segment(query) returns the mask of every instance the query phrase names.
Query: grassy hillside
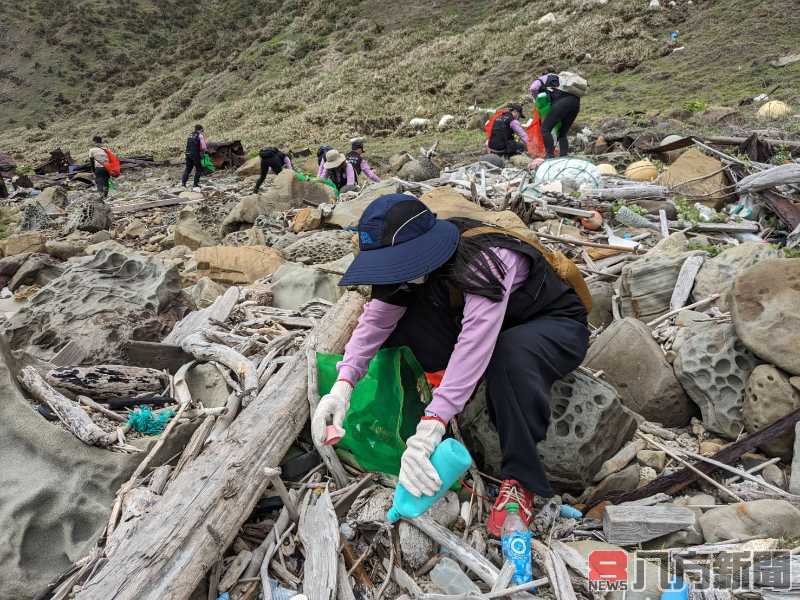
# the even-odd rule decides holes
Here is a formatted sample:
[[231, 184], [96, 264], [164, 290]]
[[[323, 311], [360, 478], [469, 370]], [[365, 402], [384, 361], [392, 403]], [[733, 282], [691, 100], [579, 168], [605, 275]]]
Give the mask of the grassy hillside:
[[[650, 13], [647, 0], [577, 0], [484, 2], [415, 0], [393, 4], [378, 1], [264, 0], [132, 0], [116, 10], [98, 0], [62, 0], [57, 8], [43, 0], [0, 4], [0, 101], [0, 150], [20, 154], [42, 154], [57, 144], [80, 153], [93, 133], [104, 134], [123, 152], [152, 151], [161, 156], [179, 155], [186, 133], [194, 122], [202, 120], [212, 139], [241, 138], [246, 145], [339, 143], [357, 134], [371, 137], [373, 152], [408, 144], [406, 122], [415, 116], [435, 118], [450, 112], [466, 127], [469, 104], [488, 106], [523, 97], [532, 78], [548, 64], [587, 75], [593, 91], [584, 101], [582, 121], [637, 112], [664, 114], [687, 105], [735, 104], [742, 98], [782, 84], [776, 95], [800, 109], [800, 63], [779, 70], [768, 65], [770, 59], [797, 51], [800, 21], [795, 1], [696, 0], [691, 7], [683, 0], [664, 10]], [[477, 144], [480, 135], [460, 129], [439, 137], [450, 146]], [[667, 34], [678, 29], [683, 52], [670, 53]], [[537, 25], [538, 18], [552, 11], [559, 22], [550, 28]]]

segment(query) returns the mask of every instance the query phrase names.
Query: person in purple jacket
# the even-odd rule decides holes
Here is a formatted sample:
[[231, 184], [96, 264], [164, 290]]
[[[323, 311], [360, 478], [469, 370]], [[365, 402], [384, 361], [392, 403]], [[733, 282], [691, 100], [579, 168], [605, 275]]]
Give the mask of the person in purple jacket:
[[362, 140], [354, 140], [351, 144], [351, 150], [346, 156], [347, 161], [352, 165], [357, 178], [362, 173], [370, 180], [377, 183], [381, 181], [381, 180], [374, 172], [364, 156], [364, 144]]
[[587, 311], [575, 291], [556, 274], [542, 254], [534, 247], [502, 229], [467, 219], [441, 220], [414, 196], [390, 193], [375, 200], [366, 208], [357, 227], [360, 251], [338, 285], [372, 285], [372, 292], [338, 366], [338, 380], [319, 404], [312, 418], [312, 434], [318, 443], [324, 443], [326, 424], [342, 425], [353, 388], [364, 375], [371, 359], [381, 347], [409, 346], [427, 373], [444, 375], [401, 459], [400, 481], [414, 496], [433, 495], [442, 484], [429, 458], [445, 434], [449, 422], [462, 411], [481, 378], [485, 377], [489, 412], [499, 434], [502, 456], [502, 485], [486, 526], [492, 535], [500, 536], [508, 504], [516, 503], [526, 524], [532, 519], [534, 494], [547, 497], [554, 495], [537, 452], [537, 443], [544, 439], [550, 419], [550, 386], [580, 365], [588, 348]]
[[[519, 119], [524, 117], [522, 105], [514, 103], [510, 103], [507, 111], [495, 119], [487, 143], [489, 152], [507, 157], [526, 152], [528, 138], [526, 132], [519, 123]], [[520, 142], [516, 141], [515, 134], [519, 138]]]
[[347, 158], [336, 149], [331, 149], [326, 152], [325, 159], [318, 173], [319, 177], [330, 179], [340, 192], [352, 190], [357, 184], [357, 177], [354, 169], [351, 163], [347, 161]]

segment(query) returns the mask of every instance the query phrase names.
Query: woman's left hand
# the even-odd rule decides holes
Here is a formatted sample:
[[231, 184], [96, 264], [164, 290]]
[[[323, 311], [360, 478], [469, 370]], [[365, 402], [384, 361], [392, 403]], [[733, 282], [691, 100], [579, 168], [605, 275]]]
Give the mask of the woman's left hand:
[[401, 469], [399, 475], [399, 482], [415, 497], [435, 495], [442, 484], [440, 477], [430, 461], [430, 456], [441, 441], [446, 429], [444, 423], [436, 418], [424, 418], [420, 422], [414, 435], [407, 440], [407, 448], [401, 459]]

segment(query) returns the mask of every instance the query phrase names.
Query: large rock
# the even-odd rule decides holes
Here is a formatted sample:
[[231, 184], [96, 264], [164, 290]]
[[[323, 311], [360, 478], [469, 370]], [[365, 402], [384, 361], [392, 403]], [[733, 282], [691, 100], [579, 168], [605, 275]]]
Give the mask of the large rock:
[[335, 303], [345, 289], [337, 286], [341, 276], [321, 271], [317, 268], [294, 264], [286, 264], [279, 268], [273, 276], [273, 284], [271, 290], [273, 294], [273, 306], [286, 309], [297, 309], [313, 299], [318, 298]]
[[312, 181], [302, 181], [295, 176], [295, 171], [285, 169], [273, 179], [271, 190], [276, 193], [280, 204], [287, 205], [291, 208], [298, 208], [306, 205], [317, 206], [324, 203], [334, 203], [336, 198], [336, 193], [330, 186]]
[[[632, 436], [636, 428], [635, 420], [623, 407], [614, 388], [577, 371], [553, 384], [551, 405], [552, 415], [546, 438], [537, 448], [551, 481], [565, 488], [581, 491], [590, 484], [603, 463], [617, 452]], [[489, 416], [486, 404], [485, 386], [481, 385], [461, 416], [460, 421], [466, 441], [477, 461], [496, 475], [500, 472], [501, 453], [498, 436]]]
[[399, 188], [397, 182], [389, 180], [378, 183], [369, 185], [356, 199], [349, 201], [335, 204], [332, 216], [325, 219], [327, 223], [340, 227], [344, 229], [356, 227], [363, 212], [372, 201], [384, 195], [397, 193]]
[[67, 194], [63, 187], [49, 187], [44, 189], [40, 195], [35, 198], [45, 209], [55, 208], [60, 212], [66, 207], [67, 201]]
[[669, 311], [672, 294], [684, 261], [690, 256], [697, 254], [689, 252], [672, 255], [660, 254], [653, 256], [647, 256], [624, 266], [622, 270], [619, 282], [620, 288], [620, 311], [623, 317], [634, 317], [646, 322], [656, 318]]
[[28, 354], [48, 362], [68, 341], [76, 340], [85, 352], [85, 359], [88, 364], [125, 362], [124, 344], [131, 339], [158, 341], [165, 331], [171, 329], [175, 319], [164, 314], [176, 304], [180, 291], [178, 272], [173, 268], [167, 268], [161, 261], [137, 255], [126, 256], [115, 252], [101, 251], [94, 256], [68, 267], [61, 276], [54, 280], [29, 299], [20, 311], [10, 319], [7, 331], [12, 352], [17, 356]]
[[40, 253], [45, 251], [45, 239], [43, 234], [39, 232], [32, 232], [28, 233], [22, 233], [9, 236], [0, 242], [0, 248], [2, 248], [3, 256], [8, 257], [26, 253]]
[[697, 322], [678, 330], [673, 347], [677, 355], [673, 365], [677, 376], [687, 394], [700, 408], [704, 426], [709, 430], [735, 440], [744, 428], [742, 412], [745, 384], [758, 361], [739, 340], [731, 324], [711, 322]]
[[229, 393], [229, 388], [225, 379], [218, 368], [213, 363], [201, 363], [190, 369], [186, 375], [186, 382], [192, 397], [193, 401], [202, 403], [204, 407], [209, 408], [225, 406]]
[[588, 316], [588, 321], [591, 326], [597, 328], [601, 328], [607, 326], [613, 321], [612, 302], [614, 291], [613, 285], [607, 281], [596, 280], [589, 283], [588, 287], [592, 297], [592, 309]]
[[111, 229], [113, 225], [111, 208], [105, 202], [94, 199], [89, 199], [74, 204], [69, 207], [68, 213], [69, 215], [67, 227], [67, 231], [84, 231], [92, 233]]
[[84, 245], [79, 243], [66, 240], [47, 240], [45, 244], [45, 251], [51, 256], [64, 260], [83, 254]]
[[724, 171], [722, 163], [717, 159], [704, 154], [698, 149], [692, 148], [683, 153], [671, 166], [660, 175], [657, 181], [660, 185], [669, 187], [679, 193], [692, 196], [700, 196], [704, 197], [703, 203], [714, 208], [721, 208], [727, 197], [725, 190], [728, 184]]
[[736, 538], [744, 538], [755, 535], [761, 538], [793, 539], [800, 536], [800, 511], [785, 500], [765, 499], [729, 505], [709, 510], [700, 517], [700, 525], [707, 543], [713, 543]]
[[729, 302], [728, 294], [736, 277], [742, 272], [752, 266], [766, 259], [780, 257], [780, 252], [768, 244], [752, 242], [746, 242], [736, 246], [732, 246], [713, 258], [707, 259], [697, 274], [692, 292], [695, 302], [710, 296], [715, 293], [721, 293], [718, 303], [723, 310], [727, 310]]
[[735, 281], [731, 296], [731, 312], [737, 333], [743, 344], [755, 354], [767, 362], [771, 363], [793, 375], [800, 375], [800, 310], [800, 259], [773, 258], [763, 261], [739, 274]]
[[590, 346], [584, 365], [592, 369], [604, 371], [606, 379], [616, 388], [623, 404], [651, 421], [658, 422], [669, 427], [680, 427], [688, 425], [691, 419], [696, 413], [696, 407], [685, 394], [663, 352], [652, 336], [649, 328], [639, 320], [632, 318], [625, 318], [610, 325]]
[[420, 157], [404, 164], [400, 169], [398, 173], [398, 177], [404, 180], [413, 182], [426, 181], [432, 179], [438, 178], [440, 174], [439, 168], [428, 158], [424, 157]]
[[194, 211], [188, 209], [184, 209], [179, 212], [175, 225], [173, 237], [175, 245], [182, 245], [194, 250], [204, 246], [213, 246], [218, 242], [200, 224]]
[[[35, 412], [17, 387], [14, 365], [3, 342], [0, 346], [0, 454], [3, 463], [0, 490], [0, 580], [0, 600], [42, 597], [49, 584], [71, 567], [73, 563], [88, 554], [105, 528], [118, 489], [128, 479], [138, 463], [148, 453], [129, 454], [117, 453], [84, 444], [57, 424], [48, 422]], [[150, 465], [156, 466], [179, 451], [187, 438], [185, 427], [179, 426]]]
[[300, 235], [296, 241], [282, 249], [282, 253], [287, 260], [295, 262], [302, 262], [308, 264], [317, 264], [335, 261], [353, 252], [353, 233], [348, 231], [332, 230], [324, 230]]
[[[769, 425], [776, 420], [800, 408], [800, 393], [791, 385], [787, 376], [772, 365], [759, 365], [753, 371], [747, 381], [742, 412], [746, 429], [750, 434]], [[790, 430], [760, 446], [770, 456], [779, 456], [788, 460], [791, 456], [794, 442], [794, 431]]]
[[206, 308], [212, 305], [217, 298], [225, 293], [226, 289], [223, 285], [215, 282], [207, 277], [203, 277], [193, 286], [189, 290], [189, 294], [192, 299], [194, 306], [198, 309]]
[[241, 246], [237, 247], [223, 246], [202, 247], [195, 251], [195, 259], [197, 263], [197, 275], [201, 277], [205, 276], [217, 282], [231, 285], [251, 283], [275, 272], [284, 261], [280, 253], [273, 248], [253, 246]]
[[37, 254], [30, 254], [28, 257], [15, 273], [13, 277], [8, 284], [9, 290], [14, 291], [23, 285], [32, 285], [43, 286], [49, 283], [61, 275], [64, 269], [60, 262], [46, 254]]

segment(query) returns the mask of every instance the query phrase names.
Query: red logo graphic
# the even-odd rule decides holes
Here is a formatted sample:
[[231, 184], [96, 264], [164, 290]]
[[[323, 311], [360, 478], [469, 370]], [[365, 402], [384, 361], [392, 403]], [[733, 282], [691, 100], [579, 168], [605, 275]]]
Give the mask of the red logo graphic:
[[628, 581], [628, 554], [622, 550], [596, 550], [589, 553], [588, 561], [589, 568], [588, 577], [591, 589], [595, 591], [617, 591], [627, 589]]

